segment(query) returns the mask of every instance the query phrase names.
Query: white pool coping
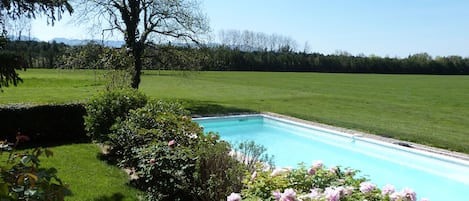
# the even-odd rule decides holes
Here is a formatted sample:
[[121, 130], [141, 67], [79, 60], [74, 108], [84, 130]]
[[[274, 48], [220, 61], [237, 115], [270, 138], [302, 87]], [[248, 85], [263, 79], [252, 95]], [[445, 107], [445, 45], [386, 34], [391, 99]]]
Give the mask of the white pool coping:
[[[414, 143], [380, 136], [372, 134], [349, 129], [314, 122], [269, 112], [262, 112], [264, 113], [246, 114], [241, 114], [219, 115], [204, 117], [196, 117], [193, 119], [219, 119], [228, 118], [261, 116], [265, 118], [269, 118], [280, 121], [304, 127], [309, 127], [315, 129], [320, 130], [338, 135], [349, 137], [393, 148], [398, 149], [433, 158], [444, 160], [449, 162], [458, 163], [469, 167], [469, 155], [467, 154], [461, 153]], [[412, 147], [406, 147], [395, 143], [403, 143]]]

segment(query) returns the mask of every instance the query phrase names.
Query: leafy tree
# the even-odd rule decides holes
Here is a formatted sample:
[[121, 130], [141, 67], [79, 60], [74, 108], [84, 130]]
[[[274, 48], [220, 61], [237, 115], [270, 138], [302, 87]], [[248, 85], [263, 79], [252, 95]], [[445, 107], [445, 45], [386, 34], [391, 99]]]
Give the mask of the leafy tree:
[[84, 7], [83, 14], [88, 16], [93, 15], [93, 18], [100, 21], [107, 22], [106, 26], [110, 26], [108, 30], [121, 32], [124, 36], [127, 51], [133, 56], [134, 73], [132, 77], [132, 88], [138, 88], [140, 82], [140, 78], [142, 67], [142, 57], [144, 53], [146, 43], [151, 36], [155, 36], [181, 39], [198, 43], [200, 35], [208, 32], [209, 28], [206, 17], [201, 11], [197, 0], [102, 0], [83, 0], [82, 4]]
[[0, 90], [2, 86], [8, 87], [11, 83], [16, 86], [18, 82], [22, 81], [15, 70], [26, 68], [24, 60], [21, 56], [8, 52], [2, 51], [8, 41], [7, 36], [7, 31], [5, 27], [6, 23], [6, 20], [10, 19], [14, 20], [22, 17], [31, 18], [35, 18], [36, 15], [43, 14], [47, 16], [49, 23], [53, 24], [55, 21], [60, 19], [62, 14], [66, 11], [72, 14], [73, 9], [67, 0], [0, 0], [0, 24], [2, 31], [0, 35]]

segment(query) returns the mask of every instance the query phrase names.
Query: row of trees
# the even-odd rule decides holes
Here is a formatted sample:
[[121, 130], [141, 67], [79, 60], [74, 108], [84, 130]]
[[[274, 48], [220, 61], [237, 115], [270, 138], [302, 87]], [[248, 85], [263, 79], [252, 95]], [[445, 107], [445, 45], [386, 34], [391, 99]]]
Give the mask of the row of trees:
[[[170, 1], [164, 0], [80, 0], [77, 5], [81, 17], [86, 21], [94, 20], [97, 24], [102, 25], [102, 31], [119, 32], [124, 36], [125, 48], [132, 61], [133, 70], [131, 87], [138, 88], [140, 81], [140, 77], [143, 63], [142, 60], [146, 45], [153, 38], [173, 38], [184, 41], [190, 41], [196, 43], [200, 41], [199, 37], [209, 32], [206, 16], [200, 9], [200, 4], [198, 0], [174, 0]], [[60, 19], [63, 13], [67, 11], [71, 14], [73, 11], [72, 5], [66, 0], [12, 0], [10, 1], [0, 1], [0, 25], [2, 29], [1, 39], [5, 41], [7, 32], [6, 28], [7, 20], [16, 20], [23, 17], [30, 19], [38, 15], [43, 14], [47, 16], [48, 22], [53, 25], [55, 21]], [[20, 79], [14, 69], [26, 67], [19, 64], [11, 67], [0, 66], [0, 86], [7, 86], [10, 82], [16, 84]], [[13, 72], [13, 74], [2, 73], [6, 70]]]
[[459, 56], [439, 57], [433, 58], [426, 53], [422, 53], [411, 55], [406, 58], [384, 58], [373, 56], [356, 56], [345, 54], [326, 55], [317, 53], [282, 52], [264, 51], [247, 52], [222, 46], [222, 47], [204, 49], [207, 56], [205, 61], [202, 65], [202, 70], [220, 70], [243, 71], [281, 71], [304, 72], [330, 72], [353, 73], [397, 73], [401, 74], [405, 73], [414, 74], [469, 74], [469, 58], [463, 58]]
[[[197, 48], [170, 44], [166, 45], [147, 44], [141, 58], [142, 69], [183, 70], [244, 71], [279, 71], [302, 72], [330, 72], [353, 73], [378, 73], [441, 74], [469, 74], [469, 59], [458, 56], [438, 57], [433, 58], [426, 53], [422, 53], [411, 55], [405, 58], [395, 58], [371, 56], [356, 56], [341, 52], [331, 55], [327, 55], [316, 53], [311, 53], [287, 51], [244, 51], [239, 48], [224, 46]], [[72, 69], [86, 68], [91, 69], [125, 69], [126, 67], [118, 63], [109, 63], [110, 54], [121, 58], [116, 60], [132, 60], [131, 56], [124, 48], [114, 49], [94, 43], [80, 46], [68, 46], [63, 44], [55, 43], [14, 41], [8, 44], [9, 50], [23, 56], [31, 67], [42, 67]]]

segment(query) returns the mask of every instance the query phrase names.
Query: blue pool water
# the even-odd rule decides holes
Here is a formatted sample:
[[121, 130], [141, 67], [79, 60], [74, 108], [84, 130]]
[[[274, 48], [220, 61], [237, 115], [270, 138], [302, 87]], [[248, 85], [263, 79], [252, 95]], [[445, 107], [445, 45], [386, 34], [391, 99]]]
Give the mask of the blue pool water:
[[395, 185], [397, 190], [407, 187], [414, 189], [419, 198], [428, 198], [433, 201], [460, 200], [469, 200], [469, 162], [438, 155], [364, 138], [357, 137], [347, 134], [263, 115], [250, 115], [246, 116], [239, 116], [195, 119], [207, 132], [211, 131], [218, 132], [222, 139], [233, 143], [251, 140], [266, 147], [269, 154], [273, 154], [276, 167], [284, 167], [288, 166], [295, 167], [298, 163], [303, 162], [308, 165], [315, 160], [321, 160], [329, 167], [337, 165], [362, 171], [370, 180], [381, 188], [387, 184]]

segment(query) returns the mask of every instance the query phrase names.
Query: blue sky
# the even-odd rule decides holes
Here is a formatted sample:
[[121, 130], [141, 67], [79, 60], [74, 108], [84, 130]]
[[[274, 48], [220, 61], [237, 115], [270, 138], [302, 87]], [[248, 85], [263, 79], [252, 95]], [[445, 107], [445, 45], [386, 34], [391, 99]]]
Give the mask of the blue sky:
[[[346, 51], [355, 55], [359, 54], [397, 57], [404, 57], [415, 53], [426, 52], [433, 56], [459, 55], [465, 57], [469, 57], [469, 1], [465, 0], [287, 0], [204, 0], [201, 7], [207, 14], [212, 29], [215, 34], [220, 30], [247, 30], [269, 34], [278, 34], [291, 37], [298, 42], [298, 48], [302, 50], [304, 43], [308, 42], [310, 51], [329, 54], [339, 51]], [[78, 26], [68, 22], [68, 17], [52, 27], [47, 26], [43, 20], [36, 20], [33, 24], [32, 35], [44, 40], [49, 40], [55, 37], [63, 37], [81, 39], [100, 39], [101, 35], [89, 36], [87, 26]]]

